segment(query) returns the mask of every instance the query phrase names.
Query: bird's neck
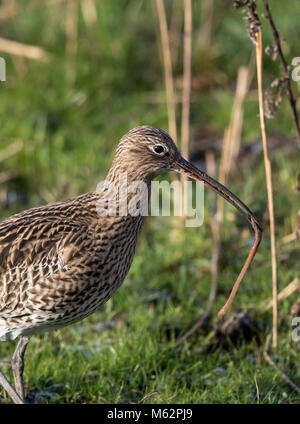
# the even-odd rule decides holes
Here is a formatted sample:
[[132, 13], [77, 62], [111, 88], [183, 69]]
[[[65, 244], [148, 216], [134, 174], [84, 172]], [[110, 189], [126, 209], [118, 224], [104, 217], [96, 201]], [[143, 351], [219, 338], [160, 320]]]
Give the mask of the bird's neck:
[[116, 156], [107, 175], [106, 180], [114, 183], [116, 186], [120, 184], [120, 181], [126, 179], [128, 184], [135, 184], [138, 182], [142, 182], [148, 185], [150, 185], [155, 175], [148, 169], [148, 165], [139, 163], [132, 158], [127, 160]]
[[130, 216], [146, 216], [148, 212], [148, 207], [151, 194], [151, 183], [153, 176], [144, 172], [133, 164], [132, 163], [129, 170], [128, 164], [113, 163], [105, 180], [99, 184], [97, 190], [100, 195], [100, 201], [115, 214], [118, 216], [126, 216], [130, 219]]

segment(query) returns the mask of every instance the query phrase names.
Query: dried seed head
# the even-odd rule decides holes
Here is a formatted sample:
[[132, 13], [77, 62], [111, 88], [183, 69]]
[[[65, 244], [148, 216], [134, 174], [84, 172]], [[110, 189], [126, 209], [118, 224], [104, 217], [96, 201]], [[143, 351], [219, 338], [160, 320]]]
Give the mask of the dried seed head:
[[245, 6], [247, 6], [248, 7], [244, 10], [242, 11], [246, 13], [246, 14], [244, 18], [246, 25], [249, 37], [254, 44], [257, 44], [257, 34], [261, 29], [261, 23], [258, 16], [257, 11], [256, 0], [234, 0], [232, 4], [232, 8], [235, 9], [241, 8]]
[[275, 115], [276, 109], [274, 99], [271, 90], [266, 90], [264, 94], [264, 114], [267, 119], [273, 119]]
[[232, 6], [233, 9], [237, 9], [243, 7], [249, 3], [249, 0], [234, 0]]
[[259, 31], [260, 31], [262, 26], [258, 16], [257, 11], [256, 1], [252, 0], [248, 6], [246, 15], [244, 18], [246, 25], [248, 33], [248, 35], [252, 42], [256, 45], [257, 43], [257, 35]]
[[266, 119], [270, 119], [274, 118], [276, 112], [286, 93], [287, 89], [287, 80], [284, 78], [277, 78], [272, 81], [269, 88], [265, 91], [264, 98], [264, 112]]
[[269, 56], [271, 56], [272, 60], [275, 62], [278, 56], [278, 46], [275, 44], [272, 45], [267, 45], [265, 49], [265, 53]]
[[277, 78], [273, 80], [270, 85], [271, 88], [275, 88], [279, 86], [281, 82], [281, 79], [279, 78]]

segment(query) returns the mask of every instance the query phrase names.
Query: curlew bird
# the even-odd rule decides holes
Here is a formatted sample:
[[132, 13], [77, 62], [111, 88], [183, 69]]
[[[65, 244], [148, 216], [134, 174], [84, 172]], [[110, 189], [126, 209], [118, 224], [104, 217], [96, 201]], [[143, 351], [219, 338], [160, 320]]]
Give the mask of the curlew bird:
[[[106, 216], [98, 213], [97, 205], [104, 192], [94, 191], [65, 201], [35, 208], [17, 214], [0, 222], [0, 340], [12, 340], [20, 338], [12, 358], [12, 367], [15, 384], [15, 389], [0, 370], [0, 382], [15, 403], [25, 403], [23, 376], [25, 350], [32, 335], [58, 329], [83, 319], [95, 311], [112, 296], [125, 279], [133, 259], [137, 241], [144, 219], [142, 215]], [[261, 233], [260, 224], [248, 207], [226, 188], [184, 159], [167, 133], [162, 130], [148, 126], [141, 126], [131, 130], [122, 137], [117, 147], [113, 162], [106, 178], [108, 182], [119, 184], [119, 174], [126, 174], [129, 185], [132, 181], [143, 181], [148, 187], [156, 175], [164, 171], [172, 170], [186, 175], [205, 184], [229, 201], [247, 217], [255, 231], [256, 235]], [[259, 244], [260, 238], [248, 256], [252, 259]], [[117, 209], [121, 206], [117, 197]], [[245, 265], [239, 277], [245, 272]]]

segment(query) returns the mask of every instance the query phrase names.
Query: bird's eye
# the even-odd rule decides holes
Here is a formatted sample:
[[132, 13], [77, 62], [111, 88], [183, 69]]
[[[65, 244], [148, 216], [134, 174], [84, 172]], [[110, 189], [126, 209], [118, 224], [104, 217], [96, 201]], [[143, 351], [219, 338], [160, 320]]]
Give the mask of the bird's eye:
[[163, 151], [165, 151], [163, 146], [161, 145], [155, 145], [153, 148], [154, 152], [158, 154], [161, 154], [165, 152]]

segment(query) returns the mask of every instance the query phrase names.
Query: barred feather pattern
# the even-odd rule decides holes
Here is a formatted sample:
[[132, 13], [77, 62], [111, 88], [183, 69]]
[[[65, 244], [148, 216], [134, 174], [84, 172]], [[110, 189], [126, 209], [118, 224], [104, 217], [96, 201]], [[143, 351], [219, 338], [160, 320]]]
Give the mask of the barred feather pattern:
[[95, 191], [67, 201], [33, 209], [16, 215], [0, 223], [0, 340], [13, 339], [21, 335], [30, 335], [62, 327], [80, 320], [92, 313], [102, 304], [109, 299], [125, 279], [133, 258], [138, 234], [142, 225], [143, 217], [98, 217], [95, 204], [100, 196]]

